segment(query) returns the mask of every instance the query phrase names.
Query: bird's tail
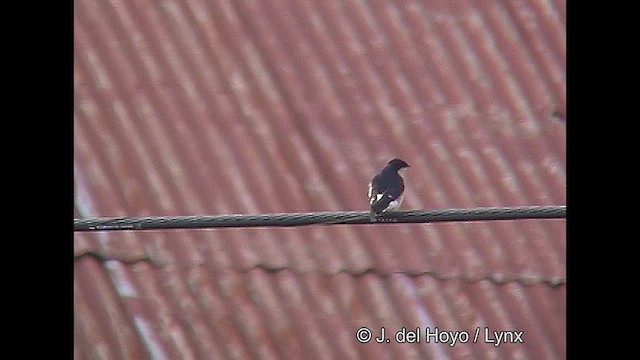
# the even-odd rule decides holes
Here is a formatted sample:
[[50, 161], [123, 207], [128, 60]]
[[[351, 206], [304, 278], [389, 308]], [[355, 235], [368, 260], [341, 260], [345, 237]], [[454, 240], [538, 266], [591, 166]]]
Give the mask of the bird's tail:
[[371, 212], [376, 214], [380, 214], [381, 213], [388, 207], [391, 202], [391, 198], [385, 194], [384, 195], [384, 196], [377, 201], [372, 204], [371, 205]]

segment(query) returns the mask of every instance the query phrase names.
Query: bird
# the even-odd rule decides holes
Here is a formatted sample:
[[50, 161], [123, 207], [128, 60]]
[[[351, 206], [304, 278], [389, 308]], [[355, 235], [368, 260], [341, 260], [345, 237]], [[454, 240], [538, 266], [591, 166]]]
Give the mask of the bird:
[[384, 212], [397, 210], [400, 206], [403, 200], [405, 187], [403, 179], [398, 172], [411, 166], [407, 163], [399, 158], [394, 158], [388, 162], [382, 170], [371, 179], [368, 186], [368, 193], [370, 208], [370, 221], [374, 222], [377, 216]]

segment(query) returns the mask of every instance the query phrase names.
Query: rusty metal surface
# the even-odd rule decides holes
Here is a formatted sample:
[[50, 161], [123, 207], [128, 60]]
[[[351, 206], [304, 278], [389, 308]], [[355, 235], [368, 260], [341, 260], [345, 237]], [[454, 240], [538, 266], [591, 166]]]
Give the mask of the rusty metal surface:
[[[366, 182], [390, 157], [401, 157], [413, 166], [406, 173], [407, 191], [403, 209], [566, 204], [565, 2], [561, 1], [292, 1], [74, 1], [74, 69], [74, 164], [75, 212], [80, 216], [135, 216], [366, 210]], [[566, 243], [565, 222], [557, 219], [454, 224], [311, 227], [288, 229], [224, 229], [212, 231], [172, 231], [79, 233], [74, 236], [75, 358], [565, 358]], [[477, 328], [524, 332], [524, 344], [396, 344], [359, 344], [354, 336], [361, 325], [376, 329], [422, 328], [426, 327], [473, 332]]]

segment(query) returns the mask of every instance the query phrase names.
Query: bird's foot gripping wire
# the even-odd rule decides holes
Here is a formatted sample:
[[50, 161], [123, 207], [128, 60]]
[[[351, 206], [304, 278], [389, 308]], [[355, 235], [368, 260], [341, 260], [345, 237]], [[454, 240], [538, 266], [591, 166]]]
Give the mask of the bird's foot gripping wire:
[[398, 220], [393, 212], [384, 212], [380, 214], [375, 214], [374, 212], [370, 212], [370, 222], [375, 223], [377, 222], [390, 223], [398, 222]]

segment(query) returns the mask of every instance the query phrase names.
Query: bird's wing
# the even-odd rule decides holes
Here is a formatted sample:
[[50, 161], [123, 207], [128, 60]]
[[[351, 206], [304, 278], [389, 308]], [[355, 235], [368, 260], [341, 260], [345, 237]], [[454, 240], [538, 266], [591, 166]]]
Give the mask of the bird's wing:
[[381, 199], [382, 195], [386, 189], [385, 183], [380, 175], [377, 175], [369, 182], [368, 197], [371, 205]]

